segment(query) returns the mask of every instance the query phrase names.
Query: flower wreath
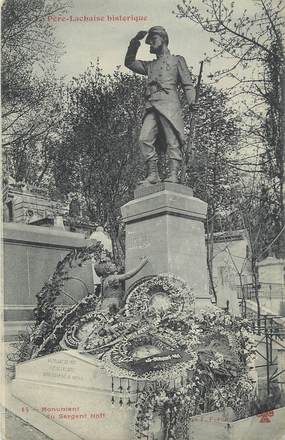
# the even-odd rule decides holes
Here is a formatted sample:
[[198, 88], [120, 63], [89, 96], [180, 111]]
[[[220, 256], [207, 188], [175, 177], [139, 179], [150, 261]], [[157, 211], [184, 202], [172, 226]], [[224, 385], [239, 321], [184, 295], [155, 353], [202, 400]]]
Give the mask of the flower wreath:
[[175, 317], [180, 315], [183, 313], [189, 314], [193, 309], [194, 297], [193, 293], [184, 280], [172, 274], [162, 273], [147, 280], [143, 281], [130, 292], [126, 300], [125, 310], [128, 317], [158, 319], [160, 320], [170, 316]]
[[[131, 365], [133, 362], [133, 353], [135, 348], [142, 348], [140, 338], [133, 337], [120, 343], [112, 349], [105, 353], [98, 362], [98, 364], [107, 370], [112, 376], [133, 379], [137, 381], [165, 381], [167, 382], [175, 380], [180, 381], [182, 377], [187, 378], [187, 372], [195, 367], [197, 360], [197, 354], [193, 351], [192, 353], [184, 352], [182, 358], [175, 363], [171, 363], [171, 359], [177, 358], [177, 352], [173, 351], [158, 353], [158, 357], [163, 361], [160, 366], [156, 363], [154, 367], [152, 363], [156, 361], [150, 358], [142, 359], [142, 364], [138, 359], [136, 367]], [[165, 348], [155, 340], [155, 346], [158, 347]], [[146, 361], [151, 363], [147, 365]], [[150, 339], [150, 345], [152, 342]], [[124, 362], [118, 362], [122, 360]], [[146, 364], [148, 368], [146, 369]]]
[[[228, 314], [217, 308], [212, 307], [207, 310], [202, 310], [197, 314], [181, 320], [170, 320], [167, 324], [168, 328], [176, 329], [179, 336], [178, 340], [184, 339], [188, 335], [190, 344], [194, 344], [193, 335], [197, 344], [193, 349], [198, 355], [197, 361], [184, 383], [180, 386], [173, 388], [166, 382], [159, 382], [159, 386], [142, 392], [137, 403], [137, 414], [135, 424], [135, 439], [143, 439], [152, 432], [152, 421], [155, 416], [159, 416], [163, 424], [163, 435], [165, 440], [173, 440], [178, 438], [182, 440], [188, 439], [191, 420], [191, 416], [205, 412], [220, 411], [227, 407], [233, 408], [235, 419], [247, 417], [247, 412], [254, 397], [255, 385], [249, 372], [249, 368], [255, 355], [255, 348], [254, 339], [250, 329], [250, 323], [242, 318]], [[228, 355], [217, 347], [217, 352], [209, 343], [212, 354], [207, 355], [207, 343], [204, 352], [206, 357], [201, 357], [201, 342], [206, 343], [207, 337], [211, 336], [210, 340], [219, 340], [219, 335], [223, 335], [232, 355], [231, 363], [225, 362]], [[190, 351], [190, 345], [186, 349]]]
[[110, 374], [114, 376], [147, 381], [160, 380], [180, 380], [181, 377], [186, 377], [189, 372], [195, 367], [198, 357], [196, 351], [198, 339], [197, 327], [193, 320], [187, 334], [187, 341], [185, 341], [185, 335], [165, 327], [165, 323], [161, 322], [154, 324], [142, 319], [130, 327], [130, 332], [126, 333], [111, 346], [100, 356], [101, 364]]
[[[68, 348], [69, 349], [78, 349], [79, 345], [82, 341], [84, 339], [90, 334], [95, 327], [102, 326], [106, 320], [104, 316], [96, 310], [86, 314], [67, 329], [62, 340], [60, 344], [64, 349]], [[85, 332], [85, 337], [83, 336]]]

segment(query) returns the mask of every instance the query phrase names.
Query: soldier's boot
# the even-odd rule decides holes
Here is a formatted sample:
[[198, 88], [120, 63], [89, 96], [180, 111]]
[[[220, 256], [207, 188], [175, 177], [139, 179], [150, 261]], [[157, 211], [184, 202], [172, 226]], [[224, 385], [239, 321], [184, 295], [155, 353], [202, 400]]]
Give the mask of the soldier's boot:
[[180, 167], [180, 161], [174, 159], [170, 159], [169, 164], [169, 172], [168, 176], [164, 179], [165, 182], [178, 183], [179, 183], [178, 174]]
[[153, 184], [158, 183], [161, 181], [159, 176], [157, 164], [157, 160], [151, 159], [147, 162], [148, 173], [147, 178], [139, 182], [139, 185], [145, 185], [145, 186]]

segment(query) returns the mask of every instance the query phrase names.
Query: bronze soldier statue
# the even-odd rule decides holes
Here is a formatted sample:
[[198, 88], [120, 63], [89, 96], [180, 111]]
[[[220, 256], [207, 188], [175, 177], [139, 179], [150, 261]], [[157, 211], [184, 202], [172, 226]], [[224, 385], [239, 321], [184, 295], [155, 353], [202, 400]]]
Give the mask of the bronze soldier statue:
[[[195, 90], [192, 79], [184, 58], [179, 55], [171, 55], [168, 46], [169, 39], [166, 30], [160, 26], [154, 26], [148, 32], [140, 31], [130, 42], [125, 59], [125, 66], [134, 72], [148, 76], [146, 92], [146, 106], [139, 140], [141, 151], [148, 168], [148, 174], [145, 180], [139, 182], [144, 185], [154, 184], [160, 182], [157, 164], [158, 158], [157, 152], [161, 149], [168, 152], [170, 162], [169, 167], [170, 173], [164, 181], [178, 183], [178, 173], [182, 159], [181, 149], [185, 141], [182, 111], [177, 88], [178, 84], [182, 84], [186, 97], [192, 111], [196, 110], [195, 99]], [[150, 45], [150, 53], [156, 54], [156, 59], [152, 61], [145, 61], [137, 60], [136, 56], [140, 43], [147, 33], [146, 44]]]

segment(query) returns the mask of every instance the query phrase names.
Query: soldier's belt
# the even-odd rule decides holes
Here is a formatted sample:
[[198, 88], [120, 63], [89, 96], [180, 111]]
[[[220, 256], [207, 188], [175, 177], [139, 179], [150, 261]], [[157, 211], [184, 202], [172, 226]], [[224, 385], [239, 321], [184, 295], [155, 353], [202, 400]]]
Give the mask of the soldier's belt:
[[169, 91], [158, 82], [154, 81], [148, 85], [146, 89], [146, 94], [145, 92], [146, 97], [149, 97], [155, 93], [162, 92], [169, 94]]

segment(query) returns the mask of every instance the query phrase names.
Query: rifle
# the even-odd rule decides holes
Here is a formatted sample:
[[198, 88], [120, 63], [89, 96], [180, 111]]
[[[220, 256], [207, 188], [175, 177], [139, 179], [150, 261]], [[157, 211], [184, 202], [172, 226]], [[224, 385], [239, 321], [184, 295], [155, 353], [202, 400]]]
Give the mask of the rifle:
[[[193, 154], [195, 133], [196, 117], [195, 112], [192, 112], [190, 122], [190, 124], [189, 139], [184, 151], [184, 162], [182, 166], [181, 175], [181, 183], [183, 184], [185, 183], [186, 173], [190, 159], [191, 154]], [[199, 100], [201, 84], [202, 79], [203, 67], [203, 61], [201, 61], [200, 64], [200, 68], [197, 83], [195, 89], [196, 87], [196, 92], [195, 99], [194, 103], [197, 104]]]

